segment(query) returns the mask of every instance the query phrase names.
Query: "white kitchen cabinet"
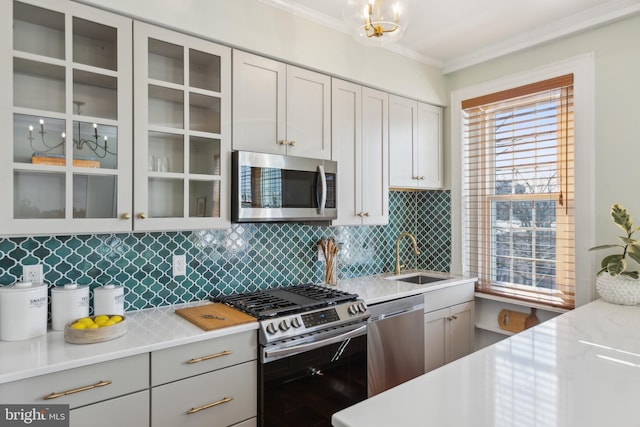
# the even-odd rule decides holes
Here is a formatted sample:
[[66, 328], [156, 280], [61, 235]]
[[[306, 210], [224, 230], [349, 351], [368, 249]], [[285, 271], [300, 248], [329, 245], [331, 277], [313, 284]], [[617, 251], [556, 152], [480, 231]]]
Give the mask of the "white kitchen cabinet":
[[331, 159], [331, 77], [318, 73], [238, 50], [233, 50], [233, 149], [323, 159]]
[[230, 225], [230, 206], [228, 201], [230, 192], [231, 110], [231, 48], [140, 22], [134, 23], [134, 99], [136, 123], [135, 129], [134, 230], [160, 230], [224, 228]]
[[151, 425], [155, 427], [170, 426], [194, 426], [225, 427], [244, 422], [249, 426], [256, 423], [257, 410], [257, 335], [254, 330], [205, 341], [151, 352]]
[[470, 281], [456, 285], [424, 293], [425, 303], [424, 315], [425, 323], [425, 373], [471, 353], [474, 347], [474, 282]]
[[389, 123], [390, 157], [389, 166], [390, 172], [389, 185], [394, 188], [437, 189], [443, 188], [443, 138], [442, 134], [443, 118], [443, 108], [392, 95], [389, 96]]
[[388, 159], [387, 116], [387, 94], [349, 82], [333, 79], [332, 86], [332, 158], [338, 162], [338, 175], [341, 183], [338, 189], [338, 218], [331, 223], [334, 225], [373, 225], [388, 223], [388, 170], [386, 166]]
[[0, 54], [4, 58], [0, 77], [5, 83], [5, 95], [0, 102], [0, 122], [7, 133], [3, 147], [0, 197], [4, 202], [0, 214], [0, 234], [7, 235], [127, 231], [131, 229], [130, 217], [132, 200], [131, 165], [132, 158], [131, 135], [132, 130], [131, 23], [130, 19], [73, 2], [58, 0], [1, 1], [0, 10], [7, 35], [0, 40]]
[[135, 426], [140, 427], [149, 425], [149, 390], [143, 391], [75, 409], [71, 410], [69, 417], [70, 427], [103, 427], [126, 426]]
[[113, 360], [93, 365], [85, 366], [2, 384], [0, 386], [0, 401], [4, 404], [68, 404], [70, 408], [70, 425], [75, 427], [91, 425], [103, 426], [124, 425], [132, 425], [141, 426], [148, 425], [149, 411], [149, 364], [148, 352], [139, 355]]

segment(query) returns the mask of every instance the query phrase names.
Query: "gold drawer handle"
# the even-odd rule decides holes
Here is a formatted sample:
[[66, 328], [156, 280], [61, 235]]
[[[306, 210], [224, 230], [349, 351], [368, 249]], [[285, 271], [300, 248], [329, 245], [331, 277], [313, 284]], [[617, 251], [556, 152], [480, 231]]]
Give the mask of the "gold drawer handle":
[[101, 381], [95, 384], [86, 386], [61, 392], [55, 392], [48, 395], [44, 397], [44, 400], [49, 400], [76, 393], [93, 389], [98, 387], [102, 387], [107, 385], [111, 385], [112, 381]]
[[232, 352], [230, 351], [226, 351], [226, 350], [219, 353], [213, 354], [206, 356], [191, 359], [187, 361], [187, 364], [192, 364], [208, 360], [215, 358], [232, 354]]
[[224, 397], [224, 398], [218, 401], [214, 402], [195, 408], [191, 408], [191, 409], [187, 411], [187, 414], [193, 414], [203, 410], [223, 404], [231, 401], [234, 399], [231, 397]]

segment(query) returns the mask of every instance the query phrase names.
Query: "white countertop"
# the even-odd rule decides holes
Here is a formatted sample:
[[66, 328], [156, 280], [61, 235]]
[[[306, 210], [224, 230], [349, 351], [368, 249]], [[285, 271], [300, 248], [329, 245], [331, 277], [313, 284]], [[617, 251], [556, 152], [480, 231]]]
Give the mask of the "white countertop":
[[116, 339], [100, 343], [90, 344], [72, 344], [65, 342], [63, 332], [50, 330], [45, 335], [28, 340], [8, 342], [0, 342], [0, 384], [12, 381], [87, 365], [189, 343], [206, 340], [230, 334], [257, 329], [259, 324], [255, 322], [209, 331], [205, 331], [174, 313], [176, 308], [198, 305], [209, 301], [162, 307], [125, 313], [129, 323], [126, 334]]
[[335, 427], [439, 426], [512, 427], [553, 427], [557, 426], [598, 427], [611, 425], [626, 426], [640, 426], [640, 418], [637, 405], [640, 399], [640, 306], [620, 306], [597, 300], [481, 350], [337, 413], [331, 419]]
[[[0, 384], [8, 382], [115, 359], [175, 346], [259, 328], [257, 322], [211, 331], [204, 331], [176, 314], [174, 309], [207, 303], [207, 300], [195, 303], [167, 306], [125, 313], [129, 323], [127, 333], [119, 338], [101, 343], [80, 345], [65, 343], [63, 331], [50, 331], [43, 336], [29, 340], [10, 342], [0, 341]], [[422, 293], [475, 280], [443, 273], [427, 272], [432, 276], [436, 276], [447, 279], [426, 285], [420, 285], [385, 279], [393, 274], [386, 274], [339, 281], [337, 289], [357, 294], [369, 305], [393, 299]], [[399, 277], [426, 271], [416, 270], [403, 272]]]

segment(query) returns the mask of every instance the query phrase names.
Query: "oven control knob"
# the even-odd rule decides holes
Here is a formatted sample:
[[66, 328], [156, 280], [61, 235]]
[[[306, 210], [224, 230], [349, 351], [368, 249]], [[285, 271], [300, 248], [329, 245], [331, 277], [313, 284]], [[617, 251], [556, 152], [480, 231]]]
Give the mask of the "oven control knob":
[[291, 326], [295, 328], [298, 328], [302, 326], [301, 322], [300, 322], [299, 318], [295, 317], [291, 322]]
[[271, 334], [275, 334], [277, 331], [277, 330], [274, 323], [271, 323], [267, 325], [266, 329], [267, 333]]
[[362, 302], [361, 301], [358, 305], [358, 310], [360, 313], [364, 313], [368, 310], [367, 309], [366, 305]]
[[355, 304], [349, 306], [348, 311], [349, 314], [354, 315], [358, 313], [358, 306]]
[[290, 326], [286, 319], [284, 320], [283, 320], [279, 323], [279, 327], [281, 331], [286, 331], [291, 328], [290, 327]]

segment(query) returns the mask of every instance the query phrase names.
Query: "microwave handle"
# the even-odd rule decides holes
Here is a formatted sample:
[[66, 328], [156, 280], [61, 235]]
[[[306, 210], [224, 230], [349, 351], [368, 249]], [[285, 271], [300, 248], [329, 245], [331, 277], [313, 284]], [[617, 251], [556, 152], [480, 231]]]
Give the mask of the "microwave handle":
[[327, 186], [326, 177], [323, 165], [318, 165], [317, 167], [318, 175], [319, 173], [321, 187], [320, 198], [318, 205], [318, 215], [324, 215], [325, 206], [326, 204], [327, 190]]

